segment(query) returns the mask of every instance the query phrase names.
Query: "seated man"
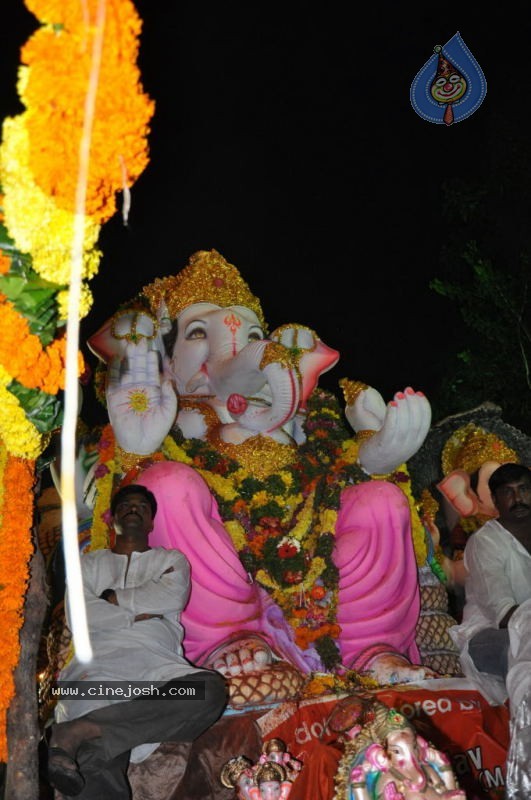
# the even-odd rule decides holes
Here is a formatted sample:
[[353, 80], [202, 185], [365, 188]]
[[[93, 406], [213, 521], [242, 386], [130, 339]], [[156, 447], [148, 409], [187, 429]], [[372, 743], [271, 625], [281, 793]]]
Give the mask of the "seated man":
[[131, 484], [120, 489], [112, 499], [111, 512], [116, 541], [111, 550], [98, 550], [82, 556], [81, 566], [93, 655], [92, 661], [86, 665], [73, 657], [60, 673], [58, 688], [63, 691], [57, 704], [48, 753], [49, 782], [63, 794], [89, 800], [111, 797], [115, 800], [129, 800], [131, 793], [126, 776], [129, 758], [140, 760], [154, 750], [161, 741], [193, 741], [219, 718], [227, 702], [226, 683], [219, 673], [195, 667], [184, 657], [182, 647], [183, 629], [178, 619], [190, 592], [190, 573], [188, 561], [181, 552], [160, 547], [150, 548], [148, 542], [157, 508], [155, 496], [145, 487]]
[[508, 670], [509, 634], [508, 623], [520, 605], [531, 598], [531, 472], [526, 466], [508, 462], [495, 470], [489, 480], [489, 488], [499, 516], [488, 521], [470, 537], [465, 548], [464, 559], [467, 575], [465, 585], [466, 599], [462, 624], [451, 630], [460, 649], [463, 669], [466, 675], [477, 682], [488, 698], [502, 703], [506, 696], [505, 682]]
[[468, 575], [465, 584], [466, 599], [462, 624], [454, 629], [455, 641], [461, 649], [461, 660], [465, 675], [475, 681], [482, 692], [493, 703], [503, 702], [508, 696], [511, 716], [511, 740], [507, 759], [506, 796], [509, 800], [518, 800], [529, 796], [529, 777], [531, 765], [531, 601], [531, 471], [525, 465], [506, 463], [494, 471], [488, 483], [499, 517], [487, 522], [469, 538], [465, 547], [464, 560]]

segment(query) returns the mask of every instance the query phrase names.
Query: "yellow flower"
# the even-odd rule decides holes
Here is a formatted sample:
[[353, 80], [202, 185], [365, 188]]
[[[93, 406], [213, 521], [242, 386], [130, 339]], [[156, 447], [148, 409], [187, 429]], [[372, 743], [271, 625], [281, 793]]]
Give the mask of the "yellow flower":
[[279, 475], [288, 490], [292, 487], [293, 483], [293, 476], [289, 473], [285, 471], [280, 471]]
[[96, 501], [93, 514], [91, 529], [90, 550], [103, 549], [109, 547], [109, 528], [104, 516], [105, 512], [110, 508], [111, 497], [113, 486], [114, 476], [118, 469], [116, 463], [112, 460], [105, 462], [109, 472], [97, 480], [97, 492]]
[[320, 533], [330, 533], [335, 534], [335, 528], [337, 520], [337, 512], [332, 509], [326, 509], [320, 513]]
[[231, 538], [235, 548], [240, 551], [246, 546], [247, 542], [245, 532], [240, 523], [235, 520], [228, 520], [224, 525]]
[[339, 420], [341, 416], [337, 411], [337, 410], [330, 407], [323, 406], [322, 411], [322, 413], [327, 415], [337, 420]]
[[256, 580], [262, 585], [267, 588], [282, 592], [281, 588], [279, 585], [265, 570], [261, 569], [256, 574]]
[[0, 437], [4, 442], [9, 454], [23, 458], [34, 460], [40, 455], [44, 448], [43, 438], [32, 423], [27, 420], [24, 410], [20, 405], [17, 399], [6, 388], [11, 381], [11, 377], [2, 365], [0, 365]]
[[349, 439], [343, 443], [343, 458], [347, 464], [353, 464], [357, 463], [358, 459], [359, 451], [359, 443], [354, 439]]
[[[78, 311], [78, 315], [80, 319], [86, 317], [93, 305], [93, 295], [87, 285], [82, 283], [81, 288]], [[65, 320], [68, 318], [69, 290], [64, 290], [57, 293], [58, 315], [60, 320]], [[96, 254], [94, 251], [93, 253], [94, 257]]]
[[251, 507], [258, 508], [267, 504], [270, 499], [266, 491], [262, 491], [256, 492], [251, 501]]
[[[6, 226], [17, 247], [21, 252], [31, 254], [33, 267], [45, 280], [65, 286], [70, 282], [71, 262], [71, 252], [74, 235], [75, 215], [69, 211], [59, 208], [52, 197], [46, 195], [36, 184], [28, 164], [29, 138], [25, 123], [26, 113], [16, 118], [7, 118], [3, 124], [3, 140], [0, 149], [0, 182], [4, 191], [3, 206]], [[97, 271], [101, 254], [95, 247], [101, 227], [87, 217], [84, 221], [84, 248], [83, 278], [90, 279]]]
[[193, 459], [187, 454], [183, 448], [179, 446], [171, 436], [167, 436], [164, 440], [162, 447], [162, 450], [167, 459], [187, 464], [191, 464]]
[[315, 490], [308, 495], [305, 501], [303, 508], [300, 513], [296, 525], [290, 530], [290, 536], [300, 541], [308, 534], [313, 520], [313, 507], [315, 495]]
[[198, 471], [202, 476], [210, 487], [225, 500], [233, 500], [237, 496], [237, 492], [234, 487], [230, 479], [225, 478], [208, 470], [199, 469]]
[[312, 559], [310, 568], [305, 578], [304, 583], [304, 587], [307, 591], [312, 587], [316, 580], [322, 573], [326, 566], [326, 563], [322, 557], [316, 557]]

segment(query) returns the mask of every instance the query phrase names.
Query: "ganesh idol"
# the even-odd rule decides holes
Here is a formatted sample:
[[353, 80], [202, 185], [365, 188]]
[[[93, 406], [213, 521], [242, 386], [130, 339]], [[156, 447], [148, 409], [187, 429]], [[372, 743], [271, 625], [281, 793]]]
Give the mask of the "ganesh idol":
[[287, 324], [269, 333], [260, 303], [235, 267], [214, 250], [197, 252], [177, 275], [156, 279], [91, 337], [88, 345], [101, 361], [101, 380], [110, 423], [94, 446], [79, 450], [84, 468], [85, 501], [93, 515], [92, 546], [100, 546], [112, 492], [123, 482], [141, 483], [153, 491], [159, 504], [149, 545], [176, 548], [185, 553], [191, 563], [191, 595], [182, 617], [185, 653], [190, 660], [217, 669], [232, 678], [287, 663], [299, 673], [354, 669], [387, 681], [403, 681], [430, 674], [421, 664], [414, 634], [420, 607], [417, 566], [411, 532], [411, 505], [398, 483], [386, 479], [419, 449], [429, 429], [432, 415], [427, 397], [408, 386], [387, 403], [376, 390], [356, 381], [340, 380], [346, 404], [344, 413], [334, 395], [319, 388], [319, 376], [336, 365], [340, 355], [303, 324]]

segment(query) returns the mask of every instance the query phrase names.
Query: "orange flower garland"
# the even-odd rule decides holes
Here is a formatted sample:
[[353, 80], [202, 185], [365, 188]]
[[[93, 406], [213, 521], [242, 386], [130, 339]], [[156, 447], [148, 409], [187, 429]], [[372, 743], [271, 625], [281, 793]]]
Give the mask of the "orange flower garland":
[[[22, 49], [17, 92], [27, 111], [4, 121], [0, 151], [1, 210], [0, 276], [26, 281], [31, 290], [38, 278], [46, 281], [60, 318], [64, 320], [70, 272], [70, 259], [76, 213], [75, 206], [80, 146], [89, 80], [98, 0], [26, 0], [26, 6], [43, 23]], [[62, 327], [48, 346], [53, 331], [41, 340], [30, 328], [30, 319], [24, 316], [25, 303], [0, 294], [0, 318], [3, 326], [0, 344], [0, 404], [4, 409], [0, 449], [0, 626], [3, 636], [0, 669], [0, 761], [7, 762], [6, 715], [14, 690], [13, 673], [19, 658], [19, 636], [31, 551], [31, 530], [33, 518], [35, 461], [49, 440], [33, 424], [24, 393], [9, 391], [13, 378], [26, 390], [54, 396], [64, 387], [65, 343]], [[95, 275], [101, 254], [96, 245], [100, 225], [115, 213], [117, 191], [129, 189], [148, 164], [147, 135], [155, 104], [142, 92], [136, 62], [141, 21], [131, 0], [106, 0], [101, 67], [99, 74], [84, 223], [83, 280]], [[92, 300], [88, 287], [83, 284], [79, 316], [85, 316]], [[79, 372], [84, 371], [83, 359], [79, 353]]]
[[[0, 364], [9, 365], [9, 374], [28, 388], [33, 388], [54, 395], [65, 386], [65, 352], [66, 342], [64, 338], [57, 338], [44, 350], [38, 336], [31, 334], [27, 320], [19, 314], [9, 301], [2, 300], [0, 295], [0, 313], [2, 318], [3, 332], [0, 342]], [[78, 356], [80, 375], [84, 370], [84, 362], [81, 352]]]
[[31, 538], [31, 530], [33, 518], [33, 504], [34, 462], [8, 455], [5, 446], [0, 441], [0, 526], [2, 533], [0, 540], [0, 621], [2, 633], [2, 658], [0, 662], [0, 761], [7, 762], [7, 745], [5, 733], [6, 714], [14, 694], [13, 672], [18, 662], [20, 649], [19, 638], [19, 631], [22, 621], [24, 597], [29, 575], [28, 563], [33, 549]]
[[[84, 112], [84, 99], [90, 70], [93, 30], [87, 24], [87, 17], [94, 20], [97, 0], [87, 0], [83, 3], [55, 0], [26, 0], [27, 8], [46, 24], [35, 32], [22, 49], [22, 62], [28, 66], [27, 77], [20, 84], [21, 100], [30, 111], [25, 118], [30, 140], [30, 166], [34, 180], [46, 195], [52, 196], [59, 207], [74, 212], [80, 137]], [[141, 21], [131, 0], [107, 0], [104, 40], [96, 104], [96, 114], [92, 136], [91, 159], [87, 192], [86, 213], [100, 223], [110, 218], [116, 210], [115, 194], [126, 185], [130, 187], [148, 164], [146, 139], [154, 107], [153, 102], [142, 92], [136, 62]]]

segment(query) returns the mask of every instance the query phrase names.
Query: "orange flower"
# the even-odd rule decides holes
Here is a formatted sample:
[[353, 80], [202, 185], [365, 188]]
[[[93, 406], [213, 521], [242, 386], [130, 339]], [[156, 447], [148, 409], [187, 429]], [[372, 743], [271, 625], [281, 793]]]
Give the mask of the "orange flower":
[[[85, 99], [91, 66], [92, 44], [95, 33], [96, 0], [79, 3], [37, 0], [29, 0], [26, 4], [36, 15], [43, 14], [48, 25], [37, 30], [22, 48], [21, 59], [28, 68], [26, 81], [21, 82], [21, 99], [28, 109], [26, 124], [30, 140], [30, 165], [36, 184], [63, 209], [74, 211], [78, 171], [79, 145], [83, 127]], [[147, 140], [154, 104], [140, 87], [140, 74], [136, 64], [141, 21], [131, 0], [107, 0], [102, 56], [98, 83], [87, 191], [86, 213], [100, 223], [110, 218], [116, 210], [115, 194], [126, 186], [131, 186], [149, 162]]]
[[[65, 354], [66, 340], [62, 337], [55, 340], [44, 350], [37, 335], [31, 334], [27, 320], [21, 316], [10, 302], [4, 299], [0, 303], [0, 316], [3, 334], [0, 338], [0, 363], [12, 377], [28, 388], [41, 390], [54, 396], [65, 384]], [[84, 370], [84, 361], [81, 353], [78, 353], [78, 370], [81, 375]]]
[[99, 459], [103, 464], [113, 459], [115, 454], [115, 442], [114, 433], [111, 425], [107, 424], [103, 429], [98, 445]]
[[14, 694], [13, 672], [18, 662], [20, 649], [19, 640], [19, 632], [21, 627], [25, 592], [29, 575], [28, 564], [32, 552], [31, 529], [33, 518], [33, 508], [34, 462], [20, 459], [6, 454], [5, 447], [0, 443], [0, 462], [3, 468], [0, 472], [0, 482], [3, 487], [0, 511], [2, 535], [0, 539], [0, 628], [2, 632], [2, 658], [0, 662], [0, 761], [7, 762], [7, 743], [5, 733], [5, 723], [7, 710]]
[[[0, 251], [0, 274], [5, 274], [9, 271], [11, 264], [11, 258], [4, 253]], [[0, 220], [1, 222], [1, 215]]]
[[297, 646], [303, 650], [307, 649], [311, 640], [310, 637], [310, 630], [305, 626], [300, 626], [295, 629], [295, 642]]
[[256, 535], [249, 543], [249, 548], [252, 553], [257, 556], [261, 556], [263, 551], [264, 544], [269, 538], [269, 533], [262, 533]]
[[338, 639], [341, 633], [341, 627], [337, 624], [332, 624], [328, 626], [328, 633], [332, 639]]
[[316, 600], [320, 600], [324, 598], [326, 594], [326, 591], [324, 587], [320, 585], [315, 585], [310, 592], [312, 599]]

